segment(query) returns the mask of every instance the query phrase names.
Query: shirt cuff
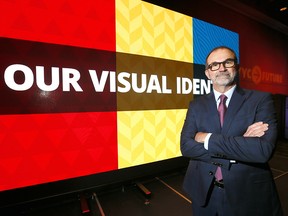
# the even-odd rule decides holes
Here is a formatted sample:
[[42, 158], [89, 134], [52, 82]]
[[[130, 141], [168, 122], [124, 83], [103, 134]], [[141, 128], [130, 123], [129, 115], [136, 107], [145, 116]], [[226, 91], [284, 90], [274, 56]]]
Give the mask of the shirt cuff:
[[204, 143], [204, 147], [207, 151], [208, 149], [208, 145], [210, 137], [212, 134], [213, 133], [208, 133], [208, 134], [205, 138]]

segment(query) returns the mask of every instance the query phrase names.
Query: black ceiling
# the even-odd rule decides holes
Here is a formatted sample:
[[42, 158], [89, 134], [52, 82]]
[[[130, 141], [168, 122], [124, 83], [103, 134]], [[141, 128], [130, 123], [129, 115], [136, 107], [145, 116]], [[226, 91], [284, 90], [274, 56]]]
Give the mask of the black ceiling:
[[[212, 0], [219, 4], [246, 16], [259, 22], [285, 34], [288, 35], [288, 4], [288, 0]], [[177, 8], [179, 1], [171, 0], [143, 0], [145, 1], [159, 5], [166, 6], [173, 8]], [[185, 0], [183, 4], [187, 4], [188, 6], [192, 2], [202, 1], [200, 0]], [[287, 9], [281, 12], [280, 9], [286, 7]]]
[[[264, 14], [269, 17], [278, 21], [287, 26], [288, 26], [288, 0], [237, 0], [252, 8]], [[281, 8], [285, 8], [283, 7], [287, 7], [287, 9], [283, 11], [280, 11]]]

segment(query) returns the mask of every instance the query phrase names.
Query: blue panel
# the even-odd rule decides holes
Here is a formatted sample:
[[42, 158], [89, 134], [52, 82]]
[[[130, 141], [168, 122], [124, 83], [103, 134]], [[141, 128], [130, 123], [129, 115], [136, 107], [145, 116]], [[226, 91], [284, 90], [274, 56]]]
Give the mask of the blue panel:
[[193, 32], [194, 60], [193, 62], [197, 64], [205, 64], [205, 61], [206, 57], [212, 49], [218, 46], [225, 46], [229, 47], [235, 51], [238, 59], [239, 61], [239, 35], [236, 33], [228, 30], [206, 22], [200, 20], [195, 18], [193, 18]]

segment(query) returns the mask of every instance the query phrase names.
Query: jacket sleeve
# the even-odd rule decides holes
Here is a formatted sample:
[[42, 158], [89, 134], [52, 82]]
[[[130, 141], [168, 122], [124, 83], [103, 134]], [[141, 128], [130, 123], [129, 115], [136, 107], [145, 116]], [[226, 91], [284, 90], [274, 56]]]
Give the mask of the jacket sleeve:
[[[255, 163], [263, 163], [267, 162], [270, 158], [273, 152], [277, 138], [277, 127], [276, 114], [274, 109], [274, 105], [272, 97], [270, 94], [258, 94], [257, 97], [251, 98], [258, 102], [255, 104], [250, 104], [247, 109], [250, 113], [247, 113], [247, 119], [246, 121], [242, 112], [242, 118], [235, 118], [229, 129], [229, 133], [225, 134], [221, 134], [213, 133], [209, 140], [209, 152], [212, 156], [225, 159], [233, 159], [239, 161]], [[262, 137], [243, 137], [243, 133], [238, 135], [239, 131], [243, 131], [244, 128], [240, 129], [243, 124], [247, 128], [245, 121], [253, 122], [251, 123], [262, 121], [269, 124], [268, 129]]]
[[181, 151], [183, 156], [193, 159], [205, 161], [210, 161], [211, 157], [208, 153], [208, 152], [204, 147], [204, 145], [199, 143], [194, 140], [195, 134], [199, 131], [197, 125], [196, 115], [195, 110], [193, 105], [193, 101], [191, 101], [189, 106], [181, 133], [180, 141], [180, 145]]

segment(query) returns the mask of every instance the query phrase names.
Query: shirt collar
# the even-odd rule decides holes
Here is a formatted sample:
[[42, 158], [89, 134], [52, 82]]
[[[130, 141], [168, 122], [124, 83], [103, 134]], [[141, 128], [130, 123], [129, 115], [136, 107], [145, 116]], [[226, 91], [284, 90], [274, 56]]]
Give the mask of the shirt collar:
[[[234, 91], [236, 87], [236, 85], [233, 86], [233, 87], [226, 92], [224, 94], [226, 95], [227, 99], [226, 103], [229, 104], [231, 98]], [[222, 94], [224, 93], [221, 93], [217, 91], [214, 89], [213, 89], [216, 102], [217, 102], [221, 94]]]

